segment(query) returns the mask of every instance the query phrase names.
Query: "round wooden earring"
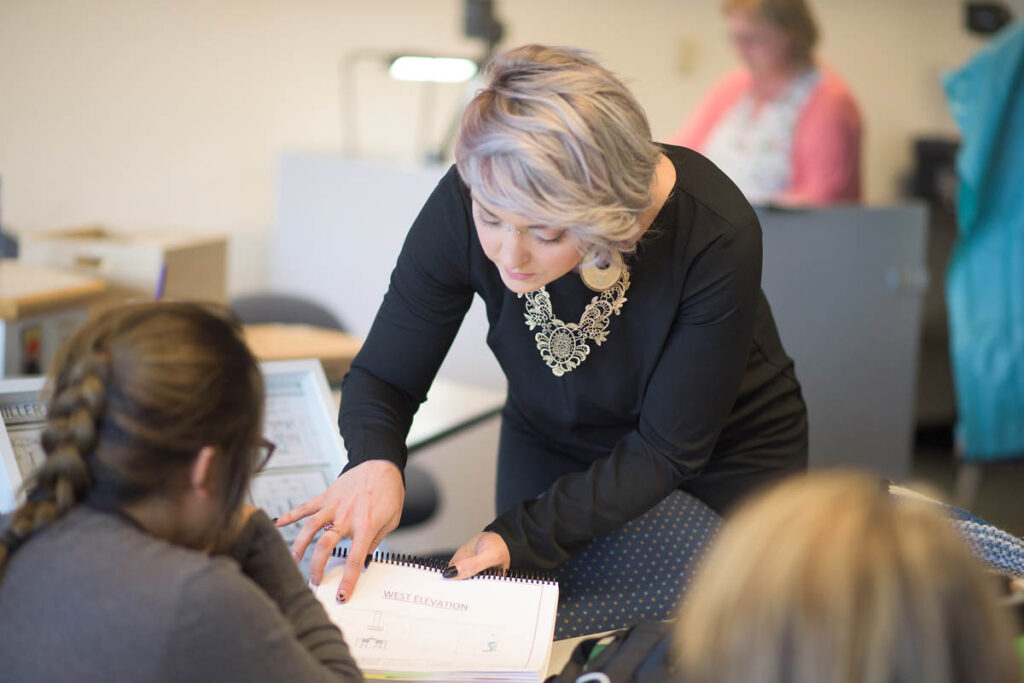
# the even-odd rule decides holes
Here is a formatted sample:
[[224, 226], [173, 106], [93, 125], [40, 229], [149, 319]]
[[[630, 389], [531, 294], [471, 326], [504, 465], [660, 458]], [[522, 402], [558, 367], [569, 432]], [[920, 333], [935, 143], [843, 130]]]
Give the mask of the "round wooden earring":
[[617, 249], [603, 250], [606, 256], [610, 257], [610, 261], [598, 257], [598, 247], [591, 247], [583, 256], [582, 263], [589, 264], [580, 267], [579, 271], [583, 283], [590, 289], [597, 292], [605, 291], [614, 285], [621, 277], [624, 266], [622, 254]]

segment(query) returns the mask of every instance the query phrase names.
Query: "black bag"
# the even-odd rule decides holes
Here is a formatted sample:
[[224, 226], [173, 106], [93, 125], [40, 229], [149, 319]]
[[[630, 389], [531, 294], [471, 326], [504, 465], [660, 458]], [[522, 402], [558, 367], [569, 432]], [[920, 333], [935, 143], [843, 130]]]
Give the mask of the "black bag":
[[[657, 622], [647, 621], [606, 636], [586, 639], [578, 644], [561, 672], [546, 679], [546, 683], [573, 683], [583, 676], [583, 681], [595, 683], [650, 683], [674, 680], [670, 659], [672, 622]], [[605, 642], [606, 646], [595, 655], [594, 651], [599, 642]]]

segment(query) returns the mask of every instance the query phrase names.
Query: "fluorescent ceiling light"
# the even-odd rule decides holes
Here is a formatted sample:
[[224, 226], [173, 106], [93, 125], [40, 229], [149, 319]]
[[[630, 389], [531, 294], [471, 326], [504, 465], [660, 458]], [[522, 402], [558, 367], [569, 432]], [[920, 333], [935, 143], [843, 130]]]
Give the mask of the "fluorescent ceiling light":
[[389, 68], [389, 75], [397, 80], [412, 81], [425, 81], [449, 83], [465, 82], [471, 78], [477, 73], [478, 67], [476, 63], [470, 59], [458, 58], [411, 56], [401, 56], [393, 60]]

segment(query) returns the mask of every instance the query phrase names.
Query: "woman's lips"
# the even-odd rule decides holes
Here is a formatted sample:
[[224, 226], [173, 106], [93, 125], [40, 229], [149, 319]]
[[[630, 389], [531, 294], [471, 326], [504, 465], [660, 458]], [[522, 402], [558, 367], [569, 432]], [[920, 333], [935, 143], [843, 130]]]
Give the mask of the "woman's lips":
[[516, 280], [525, 280], [534, 276], [530, 273], [519, 273], [511, 271], [506, 268], [505, 267], [504, 271], [509, 278]]

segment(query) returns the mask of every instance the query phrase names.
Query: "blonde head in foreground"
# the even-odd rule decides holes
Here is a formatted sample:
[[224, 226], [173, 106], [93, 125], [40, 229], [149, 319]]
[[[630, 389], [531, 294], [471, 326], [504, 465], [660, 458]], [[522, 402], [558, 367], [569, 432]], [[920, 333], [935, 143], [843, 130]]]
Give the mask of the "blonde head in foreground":
[[791, 479], [749, 502], [728, 524], [704, 563], [677, 624], [675, 650], [683, 680], [690, 683], [1017, 683], [1021, 678], [1007, 618], [996, 603], [993, 584], [939, 511], [925, 503], [891, 498], [871, 476], [846, 473], [822, 473]]

